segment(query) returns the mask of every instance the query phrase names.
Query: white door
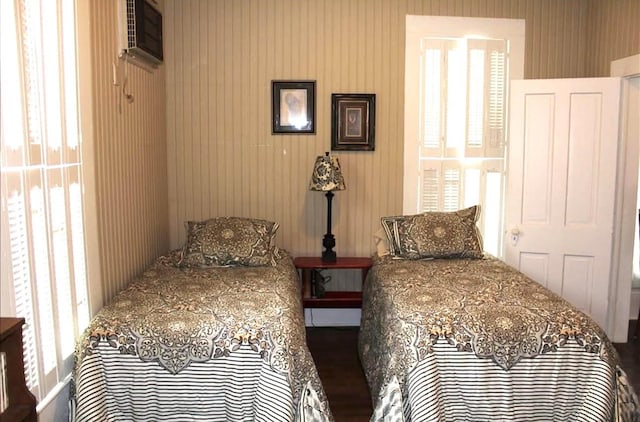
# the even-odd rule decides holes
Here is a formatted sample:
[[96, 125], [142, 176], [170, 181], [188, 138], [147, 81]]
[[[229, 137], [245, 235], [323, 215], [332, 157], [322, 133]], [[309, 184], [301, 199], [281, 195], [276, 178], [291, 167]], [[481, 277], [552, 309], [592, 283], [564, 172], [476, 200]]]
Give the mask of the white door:
[[596, 320], [602, 328], [607, 329], [607, 321], [612, 257], [620, 94], [620, 78], [590, 78], [582, 79], [527, 80], [512, 82], [510, 106], [510, 134], [508, 147], [505, 258], [506, 262], [563, 297]]

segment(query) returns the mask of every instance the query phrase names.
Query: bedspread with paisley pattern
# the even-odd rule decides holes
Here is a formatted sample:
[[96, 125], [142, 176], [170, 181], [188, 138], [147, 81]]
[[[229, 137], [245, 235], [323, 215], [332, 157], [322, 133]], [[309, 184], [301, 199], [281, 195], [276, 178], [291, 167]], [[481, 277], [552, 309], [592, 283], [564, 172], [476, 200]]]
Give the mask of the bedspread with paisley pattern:
[[319, 398], [328, 421], [331, 417], [326, 398], [306, 343], [304, 319], [300, 299], [300, 289], [295, 268], [289, 255], [283, 250], [276, 266], [244, 267], [180, 268], [177, 264], [180, 258], [179, 251], [173, 251], [159, 259], [139, 277], [131, 283], [94, 317], [76, 347], [76, 370], [82, 366], [84, 360], [106, 346], [118, 350], [121, 355], [133, 355], [143, 362], [154, 362], [169, 373], [175, 375], [192, 365], [231, 356], [241, 347], [252, 350], [275, 372], [286, 374], [294, 397], [292, 403], [297, 404], [301, 393], [306, 385], [312, 386]]
[[[549, 356], [548, 362], [566, 348], [600, 362], [613, 369], [600, 377], [618, 373], [607, 387], [616, 390], [610, 394], [618, 399], [618, 408], [602, 411], [623, 420], [632, 420], [638, 409], [637, 398], [619, 366], [616, 351], [601, 328], [589, 317], [549, 290], [493, 257], [474, 259], [401, 260], [388, 257], [376, 258], [364, 289], [362, 318], [359, 342], [359, 352], [380, 420], [384, 419], [382, 406], [391, 383], [396, 383], [405, 401], [412, 400], [406, 387], [412, 371], [422, 363], [423, 371], [443, 371], [438, 378], [453, 384], [454, 371], [448, 372], [445, 352], [438, 357], [439, 349], [447, 352], [449, 357], [467, 355], [494, 372], [488, 379], [496, 379], [505, 374], [515, 377], [515, 369], [544, 361], [540, 356]], [[495, 380], [492, 391], [508, 391], [504, 400], [496, 395], [497, 401], [517, 404], [517, 395], [509, 389], [517, 382], [510, 378], [508, 387]], [[452, 390], [436, 387], [428, 401], [432, 407], [436, 401], [444, 406], [443, 391], [464, 391], [465, 387], [461, 381]], [[448, 405], [466, 407], [472, 397], [453, 399]], [[482, 377], [477, 368], [459, 370], [471, 378]], [[457, 413], [456, 420], [484, 420], [479, 414], [462, 417]], [[445, 411], [435, 410], [430, 413], [434, 420], [444, 420]], [[504, 420], [518, 419], [517, 413], [505, 408]], [[404, 402], [405, 418], [412, 419], [411, 403]], [[560, 367], [551, 371], [554, 378], [564, 369]], [[535, 376], [539, 382], [545, 374], [540, 369]], [[554, 391], [553, 380], [548, 380], [548, 392]], [[581, 374], [587, 384], [591, 375]], [[491, 400], [491, 395], [487, 394], [481, 400]], [[553, 420], [563, 419], [554, 412]], [[558, 363], [566, 367], [567, 361]], [[432, 420], [423, 416], [419, 420]]]

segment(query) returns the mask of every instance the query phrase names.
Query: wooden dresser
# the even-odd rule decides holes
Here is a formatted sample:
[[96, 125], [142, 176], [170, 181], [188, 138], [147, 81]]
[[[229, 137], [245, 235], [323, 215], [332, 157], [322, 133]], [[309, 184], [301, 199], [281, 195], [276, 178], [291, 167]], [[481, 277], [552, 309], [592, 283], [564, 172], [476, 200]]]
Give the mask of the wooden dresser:
[[12, 318], [0, 317], [0, 353], [5, 353], [6, 369], [5, 373], [7, 390], [8, 406], [4, 412], [0, 413], [0, 422], [8, 422], [37, 421], [36, 404], [36, 399], [26, 386], [24, 371], [23, 349], [22, 336], [22, 328], [25, 322], [23, 318]]

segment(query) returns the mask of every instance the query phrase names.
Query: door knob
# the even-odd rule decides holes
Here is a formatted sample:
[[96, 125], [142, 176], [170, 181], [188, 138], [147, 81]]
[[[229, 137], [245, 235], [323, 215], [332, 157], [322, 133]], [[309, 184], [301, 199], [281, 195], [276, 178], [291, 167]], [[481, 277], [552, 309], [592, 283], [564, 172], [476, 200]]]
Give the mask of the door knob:
[[516, 227], [517, 228], [512, 228], [510, 232], [510, 239], [513, 246], [515, 246], [517, 243], [519, 239], [520, 234], [521, 234], [520, 230]]

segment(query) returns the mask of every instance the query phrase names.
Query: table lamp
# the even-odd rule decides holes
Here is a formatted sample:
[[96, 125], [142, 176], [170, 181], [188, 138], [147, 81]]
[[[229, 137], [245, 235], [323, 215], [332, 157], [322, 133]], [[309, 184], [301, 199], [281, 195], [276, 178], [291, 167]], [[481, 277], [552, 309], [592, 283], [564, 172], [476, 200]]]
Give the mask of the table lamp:
[[324, 235], [323, 242], [324, 251], [322, 253], [322, 260], [326, 262], [334, 262], [338, 259], [333, 248], [335, 245], [335, 239], [331, 231], [331, 218], [333, 191], [341, 190], [345, 190], [345, 183], [342, 175], [338, 158], [326, 152], [324, 156], [318, 156], [315, 162], [309, 189], [313, 191], [321, 191], [326, 192], [327, 204], [327, 233]]

